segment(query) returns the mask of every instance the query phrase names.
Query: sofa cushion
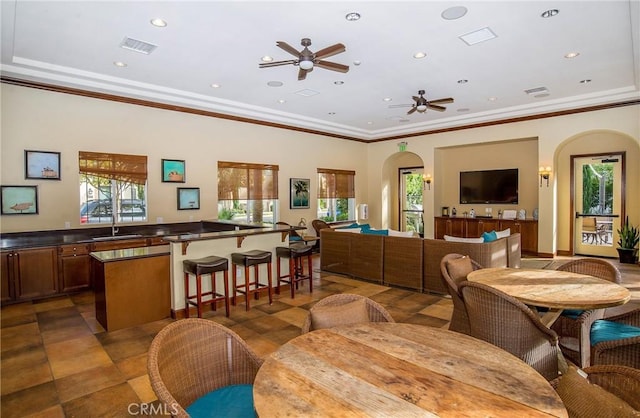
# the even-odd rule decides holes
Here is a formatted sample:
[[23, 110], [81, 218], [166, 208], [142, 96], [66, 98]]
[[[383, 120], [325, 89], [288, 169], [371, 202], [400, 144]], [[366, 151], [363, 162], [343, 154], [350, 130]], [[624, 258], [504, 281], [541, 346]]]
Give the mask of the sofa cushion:
[[591, 328], [590, 336], [591, 346], [601, 342], [624, 339], [640, 336], [640, 327], [637, 327], [630, 325], [624, 323], [606, 320], [595, 320]]
[[456, 283], [466, 280], [467, 275], [473, 271], [473, 268], [470, 257], [465, 256], [460, 258], [455, 259], [451, 259], [446, 262], [449, 275]]
[[389, 235], [387, 229], [380, 230], [374, 229], [362, 229], [362, 233], [365, 234], [378, 235], [382, 235], [386, 236]]
[[483, 241], [486, 242], [490, 242], [494, 241], [498, 239], [496, 231], [494, 230], [495, 231], [488, 232], [484, 232], [482, 235]]
[[402, 237], [415, 237], [416, 235], [414, 231], [399, 231], [391, 229], [388, 229], [388, 234], [389, 236]]
[[456, 242], [475, 243], [484, 243], [484, 239], [482, 237], [476, 238], [467, 238], [444, 235], [444, 240], [452, 242]]
[[370, 322], [369, 316], [365, 299], [359, 299], [352, 302], [336, 306], [321, 306], [310, 310], [311, 320], [311, 329], [314, 330], [339, 326]]
[[508, 228], [502, 231], [495, 231], [498, 239], [502, 238], [506, 238], [510, 236], [511, 234], [510, 228]]
[[362, 229], [360, 228], [338, 228], [334, 229], [335, 232], [339, 232], [354, 233], [361, 233]]

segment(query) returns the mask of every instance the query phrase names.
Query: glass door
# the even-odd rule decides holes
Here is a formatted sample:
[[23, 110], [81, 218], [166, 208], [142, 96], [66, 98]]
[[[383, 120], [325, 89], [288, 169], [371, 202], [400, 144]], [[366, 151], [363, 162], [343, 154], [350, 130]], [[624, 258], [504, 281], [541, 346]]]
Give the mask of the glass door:
[[589, 156], [573, 157], [574, 191], [575, 220], [574, 231], [575, 254], [609, 257], [617, 257], [616, 249], [618, 237], [616, 232], [620, 227], [623, 204], [622, 199], [624, 155], [597, 155]]
[[399, 187], [400, 209], [400, 231], [413, 231], [418, 232], [422, 237], [424, 232], [423, 213], [423, 180], [422, 175], [424, 171], [422, 167], [417, 167], [413, 168], [400, 168], [399, 173], [400, 183]]

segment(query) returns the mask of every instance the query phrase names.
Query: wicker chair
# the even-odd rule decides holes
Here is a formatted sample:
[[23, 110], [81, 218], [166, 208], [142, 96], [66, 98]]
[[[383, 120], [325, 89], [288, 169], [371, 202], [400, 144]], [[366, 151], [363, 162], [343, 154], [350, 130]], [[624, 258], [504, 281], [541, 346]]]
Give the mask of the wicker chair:
[[[337, 308], [341, 306], [357, 300], [365, 300], [370, 322], [395, 322], [395, 321], [389, 312], [380, 304], [366, 297], [360, 295], [343, 293], [329, 296], [318, 301], [309, 311], [306, 319], [302, 327], [302, 334], [312, 331], [312, 312], [316, 311], [320, 308], [329, 307], [333, 307]], [[343, 324], [341, 323], [336, 323], [336, 326]]]
[[[590, 341], [590, 329], [593, 322], [606, 316], [606, 309], [597, 309], [599, 310], [575, 311], [563, 314], [554, 322], [552, 329], [559, 335], [560, 347], [564, 355], [580, 367], [586, 367], [591, 364], [590, 359], [591, 346]], [[561, 266], [557, 270], [589, 275], [616, 283], [621, 283], [621, 273], [612, 263], [601, 259], [583, 258], [571, 261]]]
[[[289, 241], [298, 242], [302, 242], [302, 238], [301, 237], [297, 231], [293, 229], [290, 229], [289, 234]], [[276, 222], [276, 225], [286, 226], [287, 227], [291, 227], [291, 225], [286, 222], [281, 221], [277, 221], [279, 222]]]
[[549, 381], [558, 377], [560, 364], [559, 359], [561, 355], [559, 351], [557, 334], [548, 328], [540, 321], [539, 316], [526, 305], [514, 298], [496, 289], [480, 283], [465, 281], [458, 285], [468, 313], [471, 336], [486, 341], [507, 351], [518, 357], [531, 366]]
[[[603, 365], [608, 364], [621, 365], [640, 369], [640, 336], [633, 336], [633, 337], [610, 340], [595, 343], [591, 347], [591, 359], [593, 365]], [[592, 328], [591, 334], [593, 339], [598, 340], [594, 334], [599, 322], [614, 322], [633, 326], [640, 329], [640, 309], [636, 309], [625, 313], [595, 322]]]
[[[465, 256], [460, 254], [453, 253], [445, 255], [441, 260], [440, 266], [442, 281], [448, 290], [453, 302], [454, 308], [449, 328], [449, 330], [458, 332], [470, 335], [469, 320], [464, 302], [458, 286], [461, 282], [466, 280], [466, 277], [452, 277], [449, 271], [448, 262], [451, 260], [459, 259]], [[477, 270], [483, 268], [480, 264], [471, 259], [472, 270]]]
[[[321, 237], [320, 231], [321, 229], [330, 228], [330, 227], [325, 221], [318, 219], [316, 219], [312, 221], [312, 226], [314, 229], [317, 237]], [[314, 245], [314, 250], [319, 251], [320, 247], [320, 242], [321, 241], [317, 240]]]
[[[640, 370], [624, 366], [610, 365], [598, 365], [584, 368], [588, 383], [596, 385], [624, 401], [633, 408], [640, 411]], [[571, 417], [590, 417], [603, 416], [599, 403], [604, 401], [598, 396], [589, 396], [585, 391], [584, 384], [578, 380], [568, 384], [563, 390], [559, 388], [560, 382], [568, 376], [563, 376], [550, 382], [559, 393]]]
[[205, 319], [191, 318], [177, 321], [168, 325], [159, 332], [153, 340], [149, 349], [147, 366], [151, 385], [159, 400], [166, 405], [166, 410], [179, 417], [189, 417], [185, 409], [199, 398], [213, 391], [232, 385], [253, 384], [255, 376], [263, 361], [253, 351], [236, 333], [217, 323]]

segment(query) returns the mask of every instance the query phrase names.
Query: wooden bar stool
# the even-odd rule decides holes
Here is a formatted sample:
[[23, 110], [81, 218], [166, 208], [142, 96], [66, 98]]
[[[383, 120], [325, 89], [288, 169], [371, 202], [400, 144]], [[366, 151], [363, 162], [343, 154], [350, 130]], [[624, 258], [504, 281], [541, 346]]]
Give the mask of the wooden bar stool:
[[[276, 247], [277, 263], [277, 278], [276, 293], [280, 295], [280, 286], [281, 282], [290, 284], [291, 290], [291, 298], [295, 298], [295, 289], [297, 289], [299, 281], [309, 280], [309, 289], [311, 293], [313, 289], [312, 266], [312, 258], [313, 246], [299, 245], [294, 245], [290, 247]], [[289, 259], [289, 273], [285, 275], [281, 275], [281, 258]], [[304, 275], [304, 265], [305, 257], [308, 267], [308, 274]]]
[[[197, 307], [198, 318], [202, 318], [202, 309], [203, 305], [210, 304], [215, 312], [217, 303], [223, 300], [225, 304], [226, 316], [229, 317], [229, 299], [228, 276], [228, 259], [223, 257], [213, 256], [204, 257], [204, 258], [189, 260], [183, 260], [183, 268], [185, 276], [185, 297], [186, 317], [189, 318], [190, 304]], [[224, 294], [221, 294], [216, 291], [216, 272], [223, 272], [224, 278]], [[210, 274], [211, 280], [211, 291], [202, 293], [202, 284], [201, 275]], [[195, 275], [196, 279], [196, 295], [190, 295], [189, 280], [190, 274]], [[203, 300], [206, 296], [207, 299]]]
[[[232, 304], [236, 305], [237, 292], [245, 294], [246, 308], [247, 312], [250, 308], [250, 295], [254, 294], [256, 301], [259, 297], [259, 293], [267, 291], [269, 299], [269, 304], [272, 304], [272, 255], [271, 251], [255, 250], [244, 252], [231, 254], [232, 264], [233, 295]], [[266, 285], [259, 282], [259, 265], [267, 263], [268, 281]], [[237, 269], [240, 265], [244, 268], [244, 284], [237, 284]], [[253, 281], [250, 281], [250, 266], [254, 266], [254, 274]], [[253, 284], [254, 288], [250, 289]]]

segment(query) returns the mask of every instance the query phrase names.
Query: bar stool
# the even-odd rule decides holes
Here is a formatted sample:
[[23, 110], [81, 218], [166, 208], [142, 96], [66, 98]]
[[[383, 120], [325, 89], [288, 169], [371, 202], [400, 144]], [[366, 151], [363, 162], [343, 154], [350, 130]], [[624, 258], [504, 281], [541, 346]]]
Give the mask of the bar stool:
[[[223, 257], [213, 256], [209, 256], [199, 259], [183, 260], [183, 268], [185, 276], [185, 295], [186, 317], [189, 318], [190, 304], [197, 307], [198, 318], [202, 318], [202, 309], [203, 305], [210, 304], [215, 312], [217, 303], [223, 300], [225, 304], [226, 316], [229, 317], [229, 299], [228, 276], [228, 259]], [[221, 294], [216, 291], [216, 272], [223, 272], [224, 280], [224, 294]], [[201, 275], [210, 274], [211, 280], [211, 291], [203, 293]], [[190, 274], [195, 275], [196, 279], [196, 295], [190, 295], [190, 291], [189, 280]], [[202, 298], [209, 296], [206, 300]]]
[[[270, 251], [256, 250], [251, 250], [246, 252], [231, 254], [232, 264], [233, 295], [232, 304], [236, 305], [237, 292], [245, 294], [246, 308], [247, 312], [250, 308], [250, 295], [253, 293], [257, 301], [260, 292], [267, 291], [269, 298], [269, 304], [272, 304], [272, 254]], [[259, 283], [259, 265], [267, 263], [268, 281], [267, 285]], [[240, 265], [244, 268], [244, 284], [237, 284], [237, 269]], [[251, 265], [254, 267], [254, 281], [250, 281], [249, 274]], [[251, 285], [256, 286], [251, 290]]]
[[[309, 289], [311, 293], [313, 288], [312, 267], [312, 258], [313, 246], [299, 245], [294, 245], [290, 247], [276, 247], [277, 263], [277, 278], [276, 293], [280, 295], [280, 282], [289, 283], [291, 288], [291, 298], [295, 298], [295, 291], [298, 287], [298, 283], [304, 280], [309, 280]], [[281, 275], [281, 258], [289, 259], [289, 274]], [[308, 274], [304, 275], [304, 258], [306, 258], [308, 269]]]

